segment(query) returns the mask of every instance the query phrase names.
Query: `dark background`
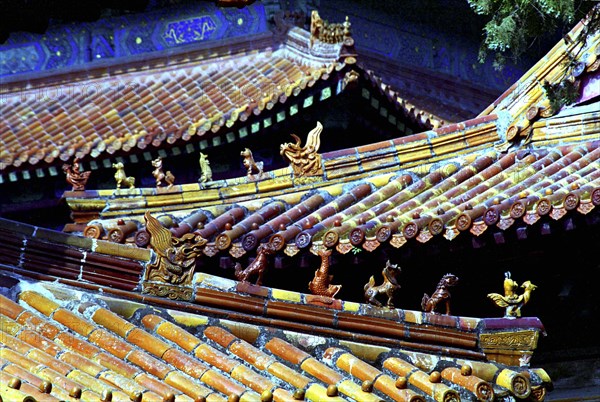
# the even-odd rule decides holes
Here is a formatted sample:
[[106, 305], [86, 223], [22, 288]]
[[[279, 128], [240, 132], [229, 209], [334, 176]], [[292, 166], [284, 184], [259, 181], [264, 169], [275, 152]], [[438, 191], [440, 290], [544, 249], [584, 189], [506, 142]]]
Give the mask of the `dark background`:
[[[491, 227], [479, 237], [466, 233], [451, 241], [438, 237], [424, 244], [413, 240], [399, 249], [381, 246], [373, 253], [362, 251], [356, 254], [338, 255], [331, 261], [336, 284], [342, 284], [340, 299], [362, 302], [362, 287], [373, 274], [379, 283], [381, 270], [388, 259], [402, 267], [400, 282], [402, 287], [395, 302], [397, 308], [419, 310], [423, 293], [431, 294], [442, 275], [450, 271], [461, 278], [459, 285], [452, 289], [452, 312], [456, 315], [479, 317], [499, 317], [504, 312], [485, 297], [490, 292], [502, 293], [503, 272], [510, 271], [519, 284], [528, 279], [538, 286], [523, 311], [524, 316], [537, 316], [544, 323], [548, 336], [541, 339], [531, 364], [547, 368], [552, 378], [571, 378], [578, 374], [582, 382], [593, 380], [594, 369], [587, 366], [578, 372], [576, 362], [597, 361], [600, 357], [600, 251], [600, 220], [599, 207], [586, 215], [574, 212], [558, 221], [545, 217], [532, 226], [524, 226], [525, 236], [517, 236], [516, 224], [502, 233], [502, 242]], [[215, 179], [244, 175], [241, 160], [228, 155], [238, 155], [241, 148], [253, 146], [256, 160], [264, 160], [267, 170], [286, 166], [278, 153], [282, 133], [307, 133], [319, 119], [328, 130], [322, 138], [322, 152], [383, 140], [398, 134], [357, 94], [350, 93], [331, 99], [320, 108], [313, 108], [262, 131], [260, 143], [253, 137], [222, 147], [210, 157]], [[11, 32], [22, 31], [43, 34], [50, 23], [93, 21], [102, 17], [143, 11], [151, 3], [147, 0], [86, 2], [71, 0], [33, 0], [29, 1], [0, 1], [0, 43], [4, 42]], [[70, 220], [67, 207], [60, 201], [60, 196], [68, 187], [60, 175], [54, 178], [34, 179], [26, 183], [20, 182], [3, 184], [0, 193], [0, 216], [60, 230]], [[466, 2], [430, 2], [406, 2], [403, 17], [444, 29], [454, 29], [478, 42], [481, 38], [482, 19], [468, 13]], [[321, 260], [316, 256], [304, 252], [294, 257], [285, 257], [278, 263], [283, 269], [271, 267], [265, 278], [265, 285], [304, 292]], [[195, 154], [165, 160], [164, 165], [174, 171], [180, 182], [194, 182], [200, 175]], [[200, 260], [197, 269], [233, 279], [233, 268], [218, 258]], [[93, 188], [113, 188], [113, 169], [99, 169], [87, 186]], [[382, 13], [399, 13], [396, 1], [372, 1], [368, 2], [351, 2], [351, 7], [375, 7]], [[153, 186], [150, 163], [133, 165], [131, 175], [148, 178], [146, 185]], [[443, 25], [442, 6], [451, 14], [460, 15], [460, 23]], [[540, 45], [534, 51], [541, 55], [547, 49]]]

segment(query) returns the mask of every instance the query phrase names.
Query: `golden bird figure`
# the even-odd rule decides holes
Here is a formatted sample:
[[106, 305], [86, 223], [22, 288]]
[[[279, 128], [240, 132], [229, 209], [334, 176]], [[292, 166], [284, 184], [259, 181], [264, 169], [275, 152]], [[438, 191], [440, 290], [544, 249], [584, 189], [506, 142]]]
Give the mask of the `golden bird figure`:
[[538, 287], [529, 281], [525, 281], [521, 286], [525, 291], [521, 294], [516, 294], [515, 290], [519, 287], [517, 282], [511, 279], [511, 272], [505, 272], [504, 289], [504, 295], [496, 293], [490, 293], [486, 296], [491, 299], [498, 307], [505, 308], [505, 318], [517, 318], [521, 317], [521, 308], [529, 302], [531, 294], [531, 292]]

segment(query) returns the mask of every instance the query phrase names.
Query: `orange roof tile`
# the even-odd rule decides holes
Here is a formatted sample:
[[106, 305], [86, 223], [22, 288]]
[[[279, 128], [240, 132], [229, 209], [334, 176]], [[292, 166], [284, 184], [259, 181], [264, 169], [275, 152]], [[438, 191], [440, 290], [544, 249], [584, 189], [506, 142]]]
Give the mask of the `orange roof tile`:
[[[67, 300], [51, 300], [57, 296], [29, 290], [20, 293], [21, 304], [0, 295], [0, 317], [6, 325], [2, 325], [0, 371], [2, 383], [12, 385], [11, 390], [0, 388], [0, 395], [24, 399], [29, 395], [45, 400], [74, 400], [195, 401], [282, 401], [305, 400], [407, 401], [418, 402], [433, 399], [437, 401], [460, 401], [462, 396], [485, 401], [493, 400], [494, 394], [511, 395], [523, 398], [535, 391], [543, 393], [552, 386], [543, 370], [511, 367], [495, 363], [439, 357], [431, 360], [427, 355], [396, 348], [379, 349], [377, 360], [367, 360], [369, 345], [353, 349], [339, 340], [263, 327], [255, 328], [259, 336], [242, 339], [247, 332], [226, 329], [231, 323], [221, 320], [189, 315], [187, 321], [182, 321], [166, 311], [155, 307], [152, 313], [141, 304], [135, 308], [142, 313], [128, 320], [104, 307], [90, 295], [70, 295]], [[72, 313], [94, 330], [89, 334], [79, 333], [76, 324], [56, 322], [54, 316], [62, 310]], [[23, 314], [36, 318], [36, 322], [56, 329], [42, 334], [31, 320], [19, 322]], [[123, 343], [130, 352], [121, 356], [114, 343]], [[100, 332], [110, 335], [110, 341], [93, 335]], [[67, 305], [74, 306], [74, 311], [67, 310]]]

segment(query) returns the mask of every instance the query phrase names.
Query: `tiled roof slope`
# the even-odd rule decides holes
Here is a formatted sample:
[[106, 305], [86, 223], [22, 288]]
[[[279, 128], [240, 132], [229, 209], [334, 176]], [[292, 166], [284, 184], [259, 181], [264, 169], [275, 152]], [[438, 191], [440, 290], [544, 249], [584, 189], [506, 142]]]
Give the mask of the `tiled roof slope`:
[[503, 152], [505, 142], [497, 136], [497, 118], [490, 116], [383, 143], [323, 154], [325, 179], [307, 183], [297, 182], [285, 171], [271, 172], [271, 179], [249, 183], [242, 179], [216, 183], [213, 189], [195, 184], [176, 186], [172, 189], [104, 190], [66, 193], [65, 197], [77, 217], [78, 210], [87, 215], [94, 207], [99, 218], [88, 223], [92, 236], [108, 238], [109, 231], [119, 229], [118, 220], [131, 221], [129, 242], [143, 226], [143, 214], [147, 211], [167, 219], [163, 221], [178, 237], [193, 229], [209, 241], [204, 254], [213, 255], [225, 250], [236, 257], [255, 248], [261, 242], [274, 242], [287, 253], [294, 253], [303, 248], [322, 245], [346, 253], [356, 246], [372, 251], [385, 241], [398, 248], [412, 238], [423, 243], [438, 235], [450, 240], [467, 231], [477, 236], [493, 225], [504, 230], [520, 220], [531, 226], [546, 215], [557, 221], [571, 211], [586, 214], [600, 204], [599, 148], [600, 142], [600, 115], [595, 104], [566, 109], [558, 115], [534, 122], [528, 147]]
[[[204, 252], [209, 255], [228, 250], [235, 258], [255, 248], [259, 242], [274, 242], [289, 255], [309, 246], [333, 248], [344, 254], [357, 246], [372, 251], [387, 241], [397, 248], [410, 239], [425, 242], [439, 234], [450, 240], [467, 230], [477, 236], [493, 225], [504, 231], [519, 219], [531, 226], [545, 215], [557, 221], [571, 211], [587, 214], [600, 202], [598, 174], [598, 147], [600, 139], [600, 116], [598, 99], [588, 99], [585, 103], [551, 111], [547, 97], [543, 93], [540, 82], [558, 83], [571, 72], [576, 82], [593, 77], [599, 66], [600, 33], [589, 37], [584, 47], [574, 55], [579, 63], [575, 70], [566, 70], [564, 61], [584, 23], [577, 25], [569, 35], [570, 40], [561, 42], [521, 80], [478, 118], [393, 140], [322, 154], [323, 176], [314, 180], [296, 179], [285, 169], [269, 173], [266, 180], [251, 183], [241, 178], [204, 185], [183, 185], [167, 191], [160, 189], [145, 189], [120, 192], [101, 190], [64, 194], [77, 222], [98, 225], [95, 235], [100, 236], [116, 227], [120, 219], [133, 221], [131, 235], [142, 229], [144, 212], [168, 216], [168, 225], [177, 236], [194, 229], [210, 241]], [[277, 212], [267, 206], [279, 204]]]
[[[541, 323], [537, 318], [530, 317], [517, 320], [447, 316], [400, 309], [384, 309], [365, 304], [312, 295], [281, 289], [258, 286], [200, 272], [194, 275], [189, 284], [180, 287], [158, 284], [171, 293], [167, 296], [144, 293], [150, 285], [146, 278], [155, 258], [146, 250], [66, 234], [4, 220], [0, 220], [0, 277], [5, 288], [20, 277], [48, 284], [52, 283], [99, 294], [109, 295], [177, 310], [191, 312], [301, 332], [393, 347], [401, 347], [421, 352], [474, 360], [490, 360], [511, 365], [517, 364], [523, 355], [530, 356], [536, 348], [539, 334], [545, 332]], [[520, 341], [518, 350], [497, 340], [487, 342], [483, 339], [498, 331], [508, 334], [523, 331], [524, 340]]]
[[81, 281], [113, 286], [123, 290], [132, 290], [138, 286], [140, 274], [144, 265], [151, 257], [150, 250], [128, 247], [118, 244], [69, 235], [64, 233], [11, 221], [0, 219], [0, 269], [8, 271], [16, 275], [22, 272], [28, 273], [38, 280], [54, 280], [58, 278], [69, 281]]
[[[491, 114], [507, 113], [507, 119], [514, 119], [513, 125], [520, 126], [527, 126], [527, 110], [533, 106], [542, 110], [550, 108], [550, 103], [543, 88], [543, 83], [556, 84], [567, 79], [573, 82], [579, 81], [584, 75], [597, 73], [600, 66], [600, 31], [593, 32], [582, 42], [582, 36], [587, 29], [592, 10], [586, 19], [579, 22], [575, 27], [526, 73], [514, 84], [510, 87], [494, 102], [483, 111], [480, 116]], [[600, 6], [595, 5], [596, 13]]]
[[207, 51], [196, 59], [167, 67], [159, 66], [102, 77], [7, 93], [3, 92], [0, 108], [0, 171], [30, 168], [69, 160], [73, 157], [91, 159], [110, 156], [117, 152], [128, 152], [149, 147], [164, 147], [177, 141], [188, 141], [194, 136], [208, 136], [224, 127], [230, 127], [238, 120], [244, 121], [252, 114], [258, 114], [312, 86], [317, 80], [328, 79], [333, 71], [344, 67], [344, 60], [340, 58], [341, 44], [322, 44], [317, 52], [308, 48], [310, 33], [298, 28], [291, 28], [283, 45], [271, 44], [260, 50], [206, 59]]
[[322, 401], [436, 401], [440, 402], [510, 400], [515, 396], [541, 402], [552, 385], [545, 370], [513, 367], [500, 364], [441, 357], [394, 348], [381, 347], [249, 325], [173, 311], [167, 311], [105, 297], [94, 299], [89, 293], [76, 296], [66, 288], [62, 292], [69, 295], [66, 300], [58, 300], [39, 285], [37, 290], [20, 291], [18, 303], [0, 295], [0, 346], [2, 354], [0, 361], [1, 397], [13, 401], [25, 401], [28, 395], [42, 401], [64, 400], [117, 401], [287, 401], [301, 400]]

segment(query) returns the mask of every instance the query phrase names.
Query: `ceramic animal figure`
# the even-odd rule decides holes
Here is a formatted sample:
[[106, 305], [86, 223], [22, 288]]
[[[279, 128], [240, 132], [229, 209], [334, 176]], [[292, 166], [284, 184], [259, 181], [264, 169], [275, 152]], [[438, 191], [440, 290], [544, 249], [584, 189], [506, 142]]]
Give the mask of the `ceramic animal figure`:
[[311, 11], [310, 40], [310, 47], [312, 48], [314, 44], [315, 39], [319, 39], [322, 33], [322, 30], [324, 26], [324, 22], [323, 21], [316, 10]]
[[135, 182], [135, 178], [130, 176], [130, 177], [126, 176], [123, 163], [119, 162], [114, 164], [113, 162], [112, 167], [116, 169], [114, 177], [117, 183], [117, 189], [120, 189], [122, 184], [130, 188], [134, 188]]
[[80, 172], [79, 159], [75, 158], [73, 164], [74, 165], [67, 164], [63, 164], [62, 168], [66, 175], [66, 181], [72, 185], [72, 191], [84, 191], [86, 183], [89, 178], [91, 171]]
[[327, 296], [333, 298], [341, 289], [342, 285], [332, 285], [333, 275], [329, 275], [329, 257], [332, 251], [329, 249], [325, 250], [319, 250], [318, 254], [321, 258], [321, 265], [315, 273], [314, 278], [309, 282], [308, 287], [312, 294], [316, 295]]
[[392, 301], [396, 290], [400, 289], [397, 276], [401, 273], [401, 268], [396, 264], [391, 264], [389, 259], [381, 273], [384, 279], [382, 285], [375, 286], [375, 281], [374, 276], [371, 276], [369, 282], [364, 287], [364, 291], [365, 301], [376, 306], [382, 307], [382, 303], [375, 298], [380, 294], [386, 295], [388, 299], [386, 305], [389, 308], [395, 308]]
[[300, 138], [294, 134], [290, 135], [296, 140], [296, 144], [288, 143], [281, 144], [280, 149], [280, 154], [290, 162], [294, 175], [298, 177], [311, 176], [315, 176], [323, 174], [321, 163], [321, 155], [317, 153], [320, 147], [320, 137], [323, 127], [318, 121], [316, 127], [308, 133], [306, 146], [300, 147], [301, 142]]
[[167, 188], [171, 188], [173, 186], [175, 179], [174, 175], [170, 171], [164, 172], [162, 168], [162, 159], [159, 157], [152, 161], [152, 165], [155, 169], [152, 173], [156, 180], [156, 187], [161, 187], [163, 179], [168, 185]]
[[446, 309], [446, 315], [450, 315], [450, 302], [451, 296], [448, 288], [454, 286], [459, 282], [459, 278], [452, 274], [448, 273], [442, 277], [435, 291], [430, 298], [427, 294], [424, 294], [421, 304], [423, 311], [427, 312], [436, 313], [435, 309], [439, 303], [445, 303]]
[[504, 288], [504, 296], [496, 293], [491, 293], [487, 295], [498, 307], [506, 308], [504, 318], [516, 318], [521, 317], [521, 308], [529, 302], [531, 294], [531, 292], [538, 287], [529, 281], [525, 281], [520, 288], [524, 288], [524, 292], [519, 295], [515, 293], [515, 289], [518, 289], [518, 283], [511, 279], [510, 271], [505, 273]]
[[204, 183], [210, 181], [212, 181], [212, 170], [210, 166], [210, 163], [206, 155], [201, 152], [200, 151], [199, 163], [201, 172], [201, 176], [199, 180], [197, 180], [201, 183]]
[[252, 151], [246, 147], [241, 153], [241, 155], [243, 158], [243, 165], [247, 170], [247, 174], [248, 178], [252, 180], [256, 180], [261, 178], [263, 173], [263, 161], [256, 162], [253, 157]]
[[268, 264], [267, 256], [274, 254], [276, 252], [276, 248], [269, 243], [262, 243], [257, 250], [257, 257], [249, 264], [247, 268], [242, 269], [240, 262], [235, 264], [235, 276], [238, 281], [249, 282], [250, 277], [255, 276], [257, 277], [255, 284], [259, 286], [262, 285], [263, 276]]

